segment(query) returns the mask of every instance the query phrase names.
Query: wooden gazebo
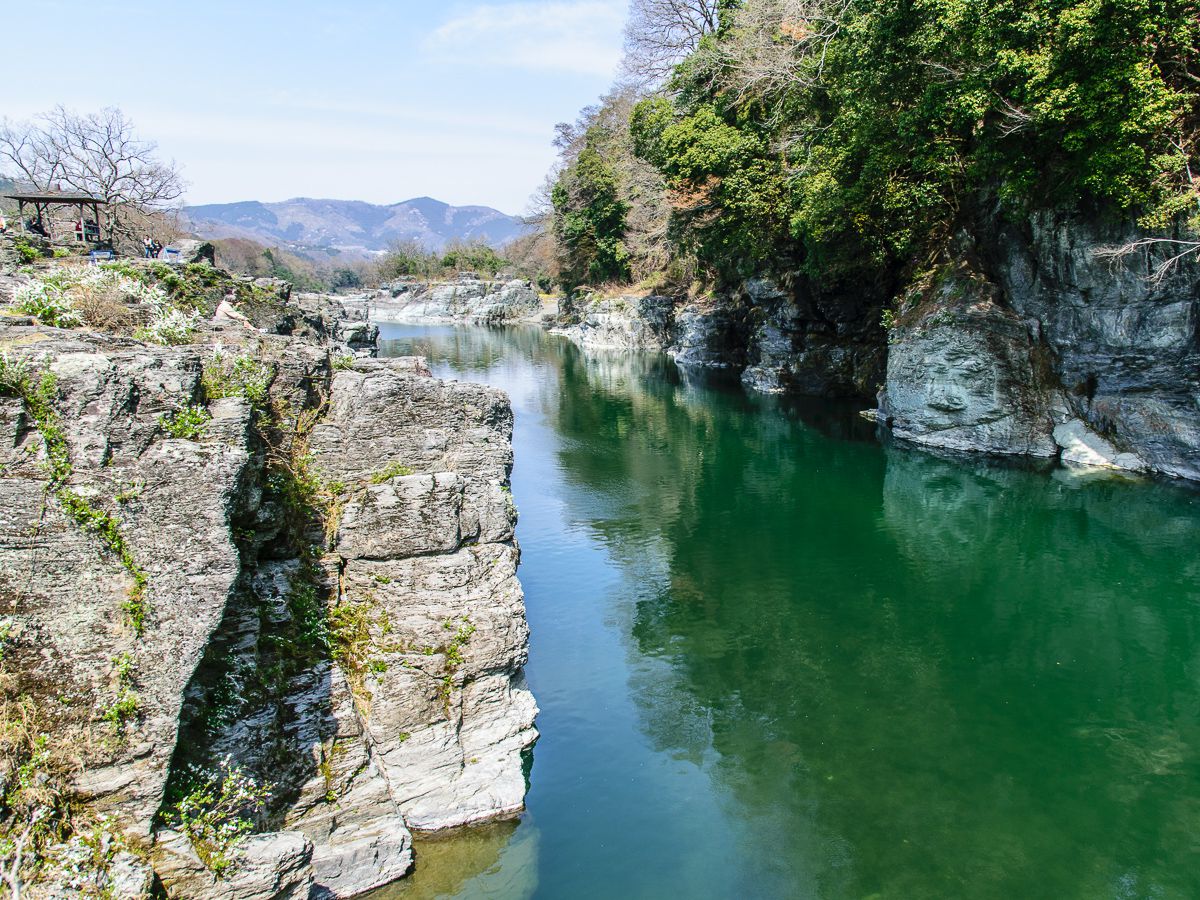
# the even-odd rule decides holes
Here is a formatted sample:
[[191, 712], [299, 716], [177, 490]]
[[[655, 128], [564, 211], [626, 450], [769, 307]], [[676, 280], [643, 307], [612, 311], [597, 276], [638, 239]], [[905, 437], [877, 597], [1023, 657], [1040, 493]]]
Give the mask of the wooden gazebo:
[[[58, 191], [36, 191], [32, 190], [4, 194], [7, 199], [17, 200], [21, 231], [28, 231], [25, 208], [28, 204], [33, 207], [38, 229], [47, 237], [53, 237], [49, 223], [49, 209], [56, 207], [77, 208], [79, 227], [73, 230], [79, 240], [96, 243], [101, 242], [103, 238], [100, 211], [100, 207], [108, 205], [104, 199], [89, 194]], [[86, 214], [87, 209], [91, 211], [90, 220]]]

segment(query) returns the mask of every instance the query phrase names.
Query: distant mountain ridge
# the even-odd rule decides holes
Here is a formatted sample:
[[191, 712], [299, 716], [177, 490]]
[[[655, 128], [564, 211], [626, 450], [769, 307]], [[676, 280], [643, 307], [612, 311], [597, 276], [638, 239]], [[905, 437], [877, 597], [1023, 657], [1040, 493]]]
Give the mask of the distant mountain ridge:
[[378, 205], [360, 201], [302, 198], [270, 203], [251, 201], [185, 207], [184, 214], [192, 230], [205, 239], [246, 238], [270, 245], [283, 246], [296, 251], [323, 250], [335, 253], [368, 255], [386, 249], [397, 241], [418, 241], [429, 250], [439, 250], [456, 241], [482, 241], [497, 248], [529, 231], [520, 217], [510, 216], [486, 206], [453, 206], [425, 196], [390, 205]]

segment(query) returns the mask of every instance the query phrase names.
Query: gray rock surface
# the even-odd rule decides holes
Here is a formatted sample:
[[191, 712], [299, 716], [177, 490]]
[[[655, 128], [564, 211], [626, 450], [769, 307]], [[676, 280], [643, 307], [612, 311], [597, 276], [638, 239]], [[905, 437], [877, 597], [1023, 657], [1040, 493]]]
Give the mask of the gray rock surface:
[[928, 446], [956, 450], [974, 450], [1000, 454], [1054, 457], [1059, 451], [1052, 437], [1058, 400], [1053, 381], [1042, 362], [1045, 358], [1025, 323], [1001, 303], [998, 289], [966, 264], [945, 272], [931, 297], [894, 329], [888, 361], [887, 388], [881, 399], [881, 414], [890, 422], [896, 437]]
[[586, 349], [607, 349], [660, 352], [667, 350], [674, 338], [674, 301], [668, 297], [653, 295], [647, 296], [628, 295], [614, 298], [586, 300], [577, 310], [578, 324], [555, 330]]
[[215, 265], [215, 247], [210, 241], [193, 239], [182, 239], [172, 243], [172, 247], [179, 250], [179, 259], [183, 264], [205, 262], [211, 265]]
[[[353, 897], [402, 877], [414, 864], [410, 828], [437, 829], [516, 814], [523, 802], [522, 755], [534, 740], [536, 707], [522, 676], [527, 640], [508, 478], [512, 463], [510, 405], [499, 391], [435, 381], [422, 359], [370, 360], [378, 331], [361, 310], [325, 296], [264, 304], [259, 315], [276, 315], [274, 333], [201, 330], [198, 341], [221, 340], [223, 359], [246, 353], [268, 368], [273, 422], [241, 396], [208, 399], [200, 375], [214, 357], [211, 346], [152, 347], [112, 334], [59, 330], [0, 315], [0, 350], [54, 379], [53, 397], [71, 466], [69, 489], [89, 505], [90, 528], [64, 507], [66, 495], [49, 482], [45, 442], [23, 401], [3, 390], [0, 397], [0, 602], [5, 605], [5, 690], [27, 697], [59, 750], [70, 754], [68, 791], [76, 814], [109, 817], [114, 837], [151, 856], [157, 875], [173, 898]], [[234, 873], [220, 879], [204, 868], [186, 838], [162, 826], [189, 767], [212, 768], [221, 760], [271, 789]], [[122, 849], [101, 868], [68, 877], [118, 897], [142, 898], [150, 869]], [[163, 419], [192, 404], [205, 405], [211, 418], [191, 440], [169, 436]], [[287, 478], [300, 476], [311, 451], [315, 496], [289, 507]], [[146, 615], [140, 635], [127, 610], [135, 570], [146, 576]], [[124, 690], [137, 696], [119, 721], [111, 711]], [[46, 850], [70, 869], [74, 844]], [[49, 870], [42, 883], [79, 892]]]
[[1073, 419], [1054, 428], [1053, 437], [1061, 452], [1061, 461], [1075, 466], [1118, 469], [1138, 472], [1147, 470], [1146, 463], [1135, 454], [1118, 452], [1112, 444], [1094, 432], [1081, 419]]
[[166, 830], [159, 834], [154, 853], [155, 870], [170, 900], [308, 900], [313, 887], [312, 844], [302, 833], [286, 832], [249, 836], [236, 848], [232, 869], [220, 877], [215, 876], [202, 862], [186, 836], [178, 832]]
[[472, 322], [492, 324], [535, 319], [541, 316], [542, 308], [538, 294], [528, 281], [487, 282], [473, 277], [462, 277], [456, 281], [440, 283], [399, 282], [392, 286], [390, 297], [376, 299], [371, 315], [378, 321]]
[[[533, 723], [538, 710], [522, 674], [528, 639], [521, 588], [515, 574], [519, 555], [514, 539], [515, 511], [507, 487], [511, 465], [511, 410], [500, 392], [476, 385], [437, 382], [378, 362], [335, 376], [330, 409], [311, 441], [318, 464], [330, 477], [355, 486], [345, 504], [333, 549], [339, 560], [339, 607], [375, 610], [366, 654], [374, 661], [354, 693], [376, 757], [407, 823], [417, 830], [436, 830], [512, 815], [521, 809], [525, 791], [521, 757], [537, 738]], [[383, 478], [396, 463], [415, 473]]]
[[1157, 265], [1171, 252], [1169, 246], [1133, 254], [1124, 265], [1102, 257], [1101, 250], [1145, 235], [1131, 227], [1046, 213], [1032, 217], [1024, 227], [999, 227], [994, 237], [997, 279], [1009, 303], [1020, 317], [1037, 320], [1044, 340], [1054, 353], [1056, 374], [1064, 387], [1073, 413], [1121, 451], [1137, 455], [1154, 471], [1194, 479], [1200, 478], [1200, 261], [1193, 255], [1161, 281], [1153, 277]]
[[958, 235], [950, 252], [952, 273], [892, 330], [886, 391], [881, 395], [881, 416], [891, 420], [897, 436], [930, 446], [1038, 456], [1061, 454], [1064, 462], [1200, 478], [1200, 261], [1190, 258], [1160, 279], [1153, 277], [1167, 250], [1151, 248], [1115, 264], [1103, 250], [1146, 235], [1131, 227], [1044, 213], [1017, 225], [997, 221], [976, 236]]

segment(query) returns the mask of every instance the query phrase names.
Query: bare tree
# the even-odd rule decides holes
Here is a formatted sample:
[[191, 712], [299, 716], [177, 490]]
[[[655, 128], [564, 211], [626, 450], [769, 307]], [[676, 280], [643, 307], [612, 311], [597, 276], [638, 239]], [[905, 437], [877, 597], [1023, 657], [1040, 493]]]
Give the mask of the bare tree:
[[782, 91], [815, 87], [822, 80], [827, 56], [831, 44], [841, 31], [851, 0], [749, 0], [734, 13], [728, 39], [721, 42], [717, 49], [724, 86], [741, 97], [778, 95]]
[[670, 74], [674, 66], [695, 50], [704, 36], [718, 30], [720, 0], [631, 0], [629, 16], [625, 29], [623, 70], [626, 78], [642, 87], [660, 83]]
[[156, 144], [136, 138], [133, 123], [117, 108], [107, 108], [95, 113], [77, 114], [60, 106], [28, 123], [0, 122], [0, 165], [13, 169], [11, 174], [40, 190], [66, 189], [95, 196], [107, 202], [108, 230], [125, 235], [147, 214], [162, 211], [183, 195], [184, 183], [175, 165], [158, 159]]

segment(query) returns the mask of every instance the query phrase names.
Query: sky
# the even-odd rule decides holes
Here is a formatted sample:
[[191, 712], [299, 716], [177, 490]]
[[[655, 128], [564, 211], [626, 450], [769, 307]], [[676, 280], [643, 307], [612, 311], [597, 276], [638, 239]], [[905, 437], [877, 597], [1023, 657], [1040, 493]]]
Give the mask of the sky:
[[[628, 0], [453, 0], [438, 2], [355, 0], [207, 0], [198, 4], [96, 0], [83, 5], [62, 0], [27, 0], [4, 10], [6, 71], [31, 75], [0, 84], [0, 116], [23, 121], [60, 104], [79, 113], [116, 105], [133, 120], [139, 136], [157, 142], [160, 156], [176, 161], [189, 185], [187, 204], [316, 197], [391, 203], [426, 195], [455, 205], [482, 204], [516, 215], [523, 212], [554, 161], [554, 124], [571, 120], [610, 87], [617, 67]], [[33, 34], [50, 41], [50, 50], [24, 39]]]

